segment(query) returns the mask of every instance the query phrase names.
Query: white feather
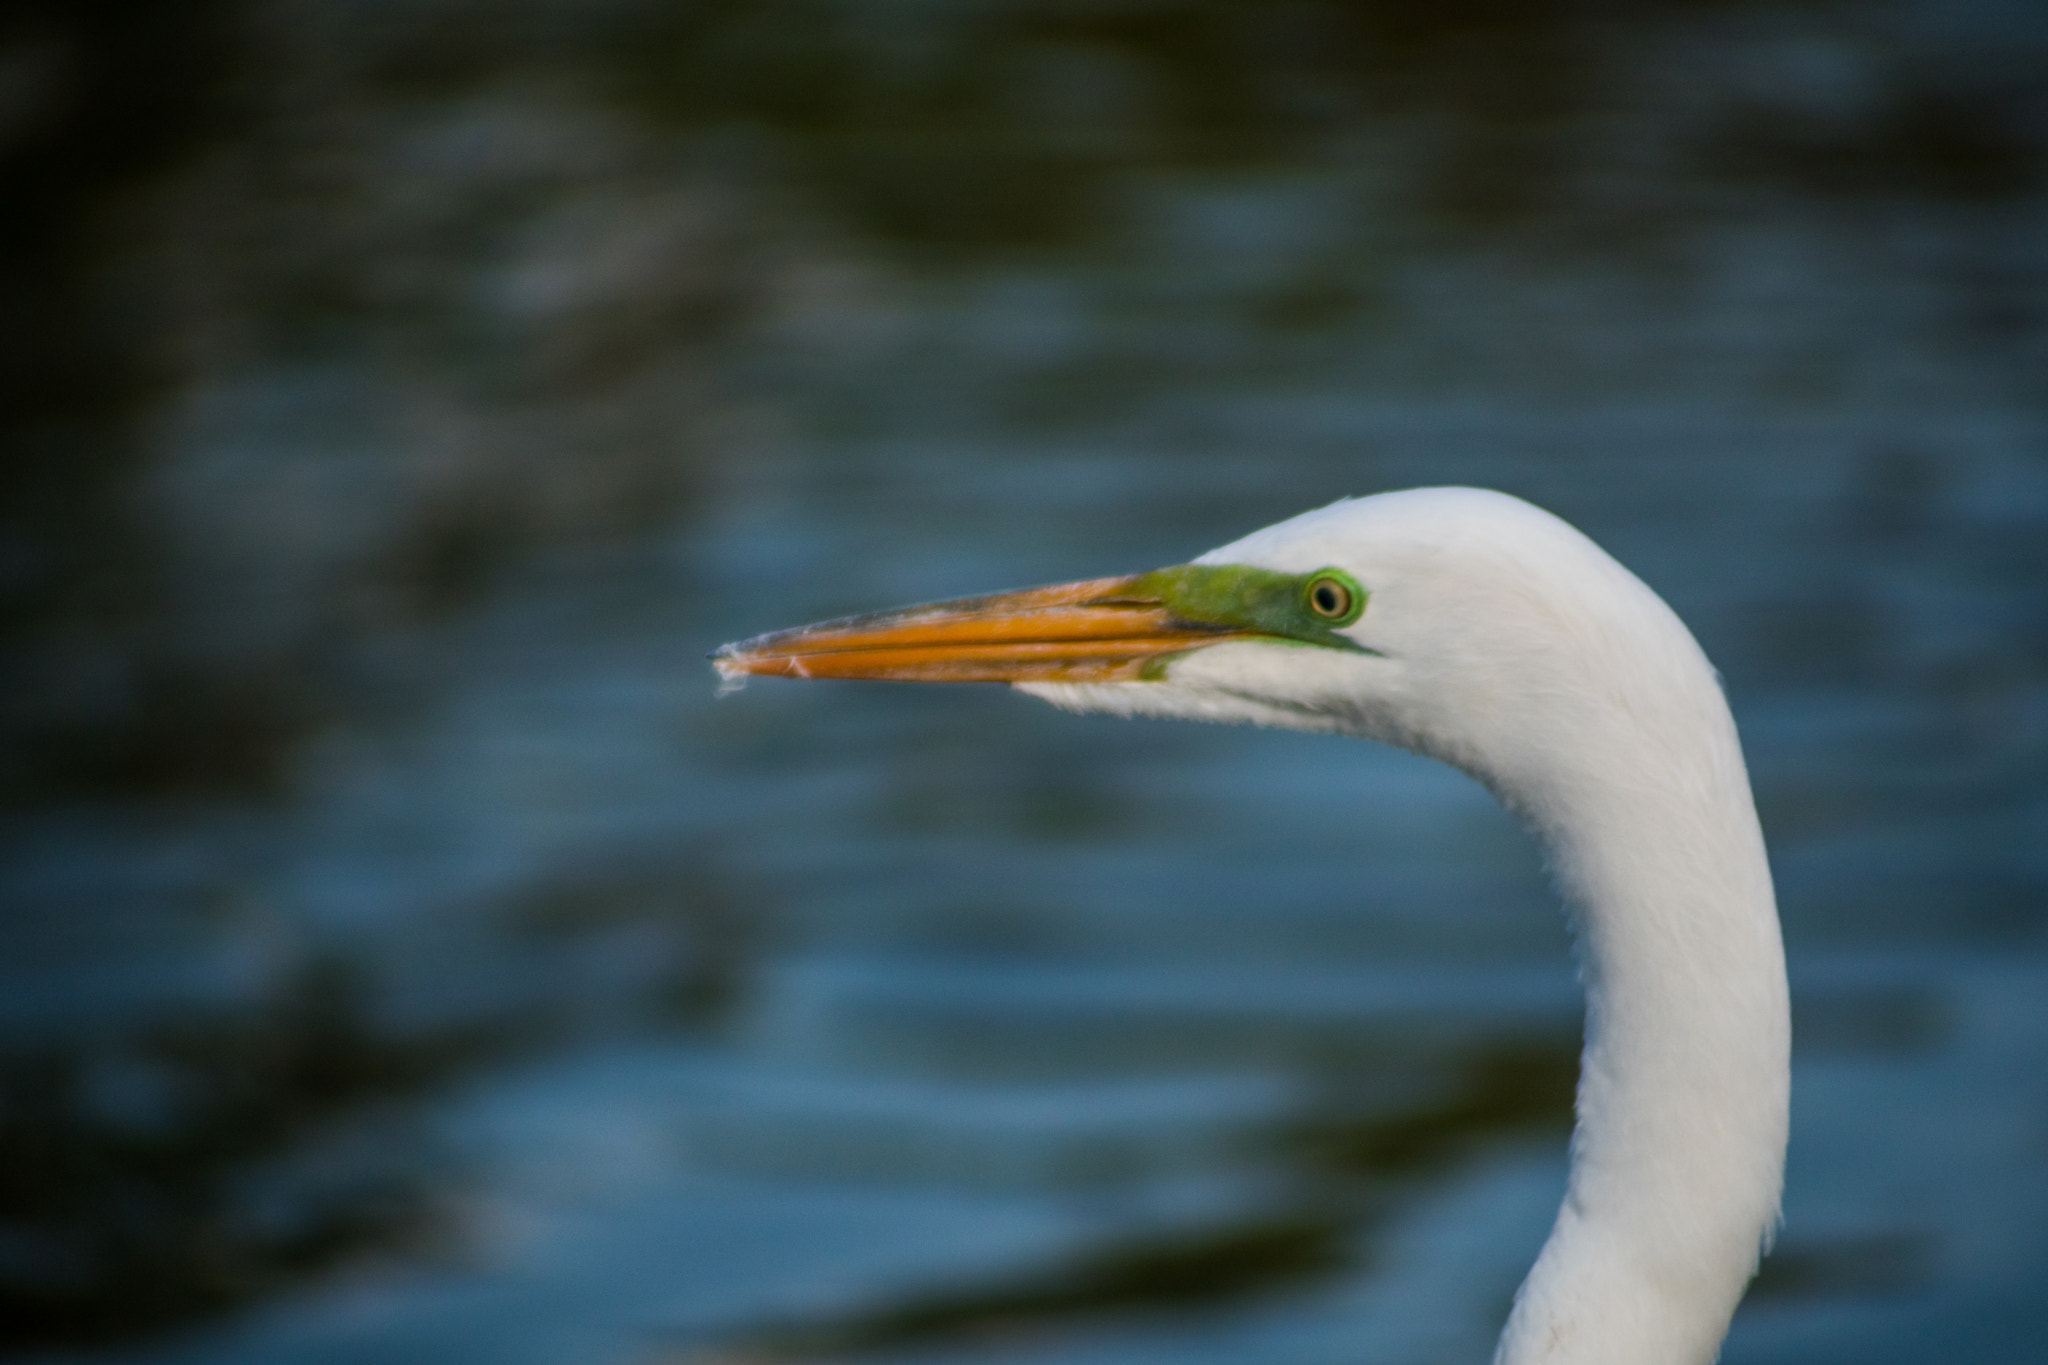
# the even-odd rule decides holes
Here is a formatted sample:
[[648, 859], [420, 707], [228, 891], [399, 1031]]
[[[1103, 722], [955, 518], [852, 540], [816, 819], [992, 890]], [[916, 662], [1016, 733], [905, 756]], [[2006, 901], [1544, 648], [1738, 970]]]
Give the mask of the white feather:
[[1348, 571], [1370, 594], [1363, 616], [1344, 632], [1372, 653], [1236, 641], [1176, 658], [1161, 682], [1017, 685], [1066, 709], [1245, 723], [1362, 735], [1445, 760], [1481, 780], [1542, 839], [1578, 937], [1588, 1019], [1568, 1191], [1551, 1235], [1518, 1295], [1496, 1356], [1500, 1365], [1704, 1365], [1715, 1358], [1732, 1313], [1777, 1222], [1789, 1102], [1789, 1004], [1773, 889], [1736, 732], [1714, 671], [1683, 624], [1649, 588], [1564, 521], [1501, 493], [1444, 487], [1344, 501], [1251, 534], [1200, 559], [1300, 573], [1331, 566]]

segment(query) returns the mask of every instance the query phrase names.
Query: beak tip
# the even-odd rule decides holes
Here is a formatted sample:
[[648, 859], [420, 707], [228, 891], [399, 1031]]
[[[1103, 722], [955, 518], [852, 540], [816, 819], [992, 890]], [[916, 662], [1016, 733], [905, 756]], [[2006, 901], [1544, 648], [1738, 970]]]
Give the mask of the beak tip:
[[752, 670], [741, 661], [736, 650], [730, 645], [724, 645], [706, 655], [719, 677], [718, 694], [721, 698], [742, 688]]

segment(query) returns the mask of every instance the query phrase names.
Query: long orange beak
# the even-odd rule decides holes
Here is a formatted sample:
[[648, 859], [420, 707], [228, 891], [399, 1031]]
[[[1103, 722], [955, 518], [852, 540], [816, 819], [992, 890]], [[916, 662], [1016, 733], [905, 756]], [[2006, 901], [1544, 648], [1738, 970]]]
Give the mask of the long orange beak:
[[1135, 577], [1092, 580], [916, 606], [793, 628], [722, 646], [710, 656], [723, 678], [755, 674], [791, 677], [953, 681], [1005, 681], [1101, 682], [1141, 680], [1171, 654], [1253, 633], [1243, 629], [1188, 621], [1175, 616], [1155, 595], [1141, 593]]

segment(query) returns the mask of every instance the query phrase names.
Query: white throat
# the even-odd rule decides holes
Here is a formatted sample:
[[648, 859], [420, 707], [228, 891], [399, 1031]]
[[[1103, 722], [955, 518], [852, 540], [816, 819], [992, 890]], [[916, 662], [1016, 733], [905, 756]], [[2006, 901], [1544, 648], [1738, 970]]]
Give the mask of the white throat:
[[1788, 1120], [1790, 1024], [1783, 952], [1769, 869], [1733, 724], [1702, 657], [1695, 685], [1616, 708], [1595, 765], [1512, 779], [1483, 773], [1543, 838], [1576, 929], [1587, 998], [1586, 1034], [1568, 1191], [1550, 1237], [1520, 1291], [1496, 1356], [1497, 1365], [1703, 1365], [1714, 1360], [1734, 1309], [1777, 1222]]

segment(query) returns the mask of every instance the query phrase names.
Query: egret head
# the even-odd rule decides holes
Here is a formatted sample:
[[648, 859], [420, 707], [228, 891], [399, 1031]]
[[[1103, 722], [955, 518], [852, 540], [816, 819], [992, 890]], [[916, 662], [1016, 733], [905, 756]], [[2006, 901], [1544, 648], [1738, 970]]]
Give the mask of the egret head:
[[1549, 744], [1602, 694], [1606, 653], [1697, 649], [1660, 599], [1584, 536], [1559, 519], [1508, 495], [1468, 488], [1434, 488], [1345, 500], [1273, 525], [1183, 564], [1132, 575], [925, 605], [800, 627], [725, 646], [713, 656], [722, 674], [1005, 682], [1067, 709], [1236, 722], [1364, 735], [1430, 754], [1491, 777], [1520, 748]]

